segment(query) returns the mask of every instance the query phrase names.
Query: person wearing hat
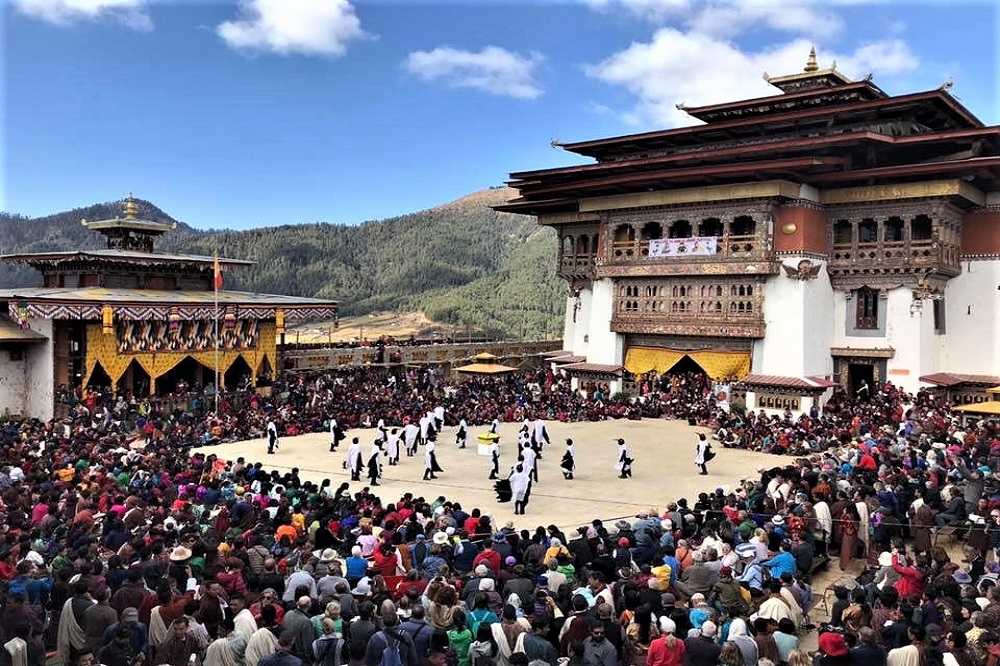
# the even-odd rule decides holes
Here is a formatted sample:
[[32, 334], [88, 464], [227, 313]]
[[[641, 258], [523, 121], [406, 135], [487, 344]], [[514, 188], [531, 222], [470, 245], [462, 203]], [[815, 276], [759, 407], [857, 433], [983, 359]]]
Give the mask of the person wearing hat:
[[567, 438], [566, 443], [566, 450], [562, 458], [560, 465], [565, 480], [571, 480], [574, 478], [575, 464], [575, 451], [574, 444], [572, 439]]
[[330, 441], [330, 446], [329, 451], [332, 452], [336, 451], [340, 444], [346, 437], [344, 429], [335, 417], [331, 416], [329, 423]]
[[127, 607], [122, 611], [120, 621], [110, 626], [104, 633], [101, 645], [108, 645], [112, 640], [115, 634], [121, 629], [127, 633], [129, 644], [135, 654], [145, 654], [149, 646], [148, 641], [148, 631], [146, 625], [140, 622], [137, 607]]
[[[814, 663], [818, 666], [846, 666], [852, 663], [850, 652], [843, 634], [837, 632], [829, 631], [819, 635], [818, 644], [820, 654]], [[917, 656], [917, 661], [911, 662], [898, 662], [899, 664], [908, 663], [922, 663]], [[890, 663], [897, 663], [890, 660]]]
[[619, 479], [627, 479], [632, 477], [632, 466], [634, 462], [630, 448], [622, 438], [617, 438], [617, 442], [619, 449], [619, 454], [615, 469], [619, 472]]
[[344, 469], [349, 470], [351, 474], [351, 481], [359, 481], [363, 463], [362, 458], [362, 448], [358, 437], [353, 437], [352, 441], [347, 450], [346, 457], [344, 463]]
[[267, 419], [266, 433], [268, 444], [267, 454], [274, 454], [276, 449], [280, 447], [279, 446], [277, 426], [273, 417]]
[[710, 452], [710, 445], [704, 433], [699, 433], [699, 438], [696, 444], [696, 455], [694, 461], [695, 465], [700, 468], [700, 475], [708, 475], [707, 464], [714, 457], [714, 453]]
[[426, 441], [424, 458], [425, 470], [422, 480], [432, 480], [437, 478], [436, 473], [443, 472], [443, 470], [438, 463], [435, 451], [436, 447], [434, 438]]
[[382, 466], [380, 461], [382, 453], [382, 449], [381, 440], [376, 439], [373, 443], [370, 451], [367, 464], [369, 481], [372, 486], [380, 486], [379, 480], [382, 475]]
[[459, 421], [456, 433], [456, 443], [460, 449], [466, 448], [468, 427], [466, 419], [463, 417]]

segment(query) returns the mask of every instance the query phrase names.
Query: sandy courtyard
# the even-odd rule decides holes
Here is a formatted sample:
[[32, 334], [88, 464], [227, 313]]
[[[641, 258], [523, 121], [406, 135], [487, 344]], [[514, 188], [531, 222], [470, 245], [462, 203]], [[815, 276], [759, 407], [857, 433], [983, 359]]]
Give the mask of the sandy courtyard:
[[[607, 421], [591, 423], [548, 423], [547, 427], [552, 443], [545, 447], [539, 466], [540, 483], [533, 484], [527, 515], [514, 521], [520, 529], [553, 523], [564, 529], [572, 529], [598, 517], [605, 521], [634, 516], [641, 508], [662, 507], [669, 501], [685, 496], [693, 504], [698, 493], [719, 487], [730, 488], [742, 478], [756, 476], [756, 468], [784, 463], [785, 459], [746, 451], [715, 448], [718, 455], [709, 465], [709, 476], [700, 476], [693, 462], [698, 430], [685, 422], [645, 419], [641, 421]], [[384, 474], [378, 494], [386, 502], [394, 501], [407, 491], [431, 500], [440, 495], [460, 502], [464, 508], [480, 507], [502, 523], [513, 518], [513, 503], [498, 504], [489, 479], [489, 458], [478, 455], [475, 435], [487, 431], [487, 427], [470, 427], [469, 446], [462, 451], [455, 446], [455, 428], [446, 426], [438, 440], [437, 455], [444, 472], [435, 481], [423, 481], [423, 447], [413, 459], [402, 455], [399, 467], [384, 466]], [[281, 438], [278, 454], [266, 456], [266, 440], [261, 439], [232, 443], [201, 449], [227, 460], [243, 456], [249, 461], [263, 460], [268, 468], [283, 472], [298, 466], [302, 478], [318, 482], [329, 476], [334, 487], [351, 478], [342, 467], [347, 445], [330, 454], [327, 432]], [[513, 463], [519, 423], [500, 425], [500, 475], [506, 475]], [[635, 460], [633, 479], [619, 480], [614, 467], [619, 451], [614, 439], [624, 437], [631, 446]], [[577, 470], [574, 481], [564, 481], [559, 466], [567, 436], [575, 441]], [[374, 429], [348, 430], [348, 439], [360, 436], [366, 461], [374, 435]], [[368, 485], [367, 478], [352, 484], [352, 491]]]

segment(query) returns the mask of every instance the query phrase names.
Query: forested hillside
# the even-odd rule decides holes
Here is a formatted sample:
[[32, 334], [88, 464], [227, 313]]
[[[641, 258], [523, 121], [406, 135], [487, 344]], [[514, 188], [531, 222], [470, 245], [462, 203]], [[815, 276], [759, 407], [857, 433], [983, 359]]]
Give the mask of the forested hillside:
[[[418, 213], [351, 226], [320, 223], [279, 226], [242, 231], [201, 231], [182, 224], [158, 241], [157, 250], [244, 258], [258, 262], [251, 268], [235, 270], [226, 276], [227, 288], [261, 292], [275, 292], [340, 300], [343, 314], [362, 314], [380, 311], [423, 311], [431, 320], [473, 326], [501, 339], [555, 337], [561, 334], [564, 287], [555, 275], [555, 237], [551, 229], [536, 226], [532, 218], [496, 212], [489, 208], [511, 195], [507, 189], [491, 189]], [[0, 213], [0, 254], [102, 247], [103, 237], [80, 226], [80, 219], [106, 219], [121, 214], [121, 202], [96, 205], [34, 219]], [[37, 272], [30, 268], [0, 264], [0, 285], [7, 287], [40, 284]], [[143, 218], [171, 222], [171, 217], [150, 202], [138, 200]]]

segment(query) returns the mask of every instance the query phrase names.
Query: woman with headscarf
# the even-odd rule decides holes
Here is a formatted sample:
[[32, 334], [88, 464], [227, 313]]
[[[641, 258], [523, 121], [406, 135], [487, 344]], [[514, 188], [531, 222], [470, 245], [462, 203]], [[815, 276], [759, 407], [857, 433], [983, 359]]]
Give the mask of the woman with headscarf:
[[742, 656], [743, 662], [743, 666], [755, 666], [758, 662], [758, 647], [756, 642], [753, 638], [749, 636], [747, 624], [744, 619], [737, 617], [732, 620], [729, 625], [727, 640], [736, 645]]
[[660, 636], [651, 642], [646, 660], [646, 666], [680, 666], [684, 663], [685, 642], [675, 636], [676, 628], [675, 622], [668, 617], [662, 616], [659, 621], [660, 629]]

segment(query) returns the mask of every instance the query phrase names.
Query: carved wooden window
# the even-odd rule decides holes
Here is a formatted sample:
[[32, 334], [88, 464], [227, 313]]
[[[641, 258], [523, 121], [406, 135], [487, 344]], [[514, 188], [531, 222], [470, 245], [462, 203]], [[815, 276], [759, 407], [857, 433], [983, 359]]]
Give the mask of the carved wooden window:
[[640, 237], [643, 240], [648, 240], [661, 239], [663, 236], [663, 230], [662, 225], [658, 222], [652, 221], [647, 223], [641, 228]]
[[847, 220], [837, 220], [834, 226], [834, 233], [833, 244], [839, 246], [850, 246], [852, 242], [853, 231], [851, 222]]
[[924, 241], [932, 239], [933, 231], [933, 226], [932, 221], [927, 215], [919, 215], [911, 220], [911, 240], [916, 241]]
[[718, 218], [708, 218], [701, 221], [698, 228], [698, 236], [705, 237], [719, 237], [723, 235], [723, 226], [721, 222]]
[[879, 295], [877, 291], [867, 287], [863, 287], [855, 292], [856, 315], [855, 328], [861, 330], [873, 330], [878, 329], [878, 321]]
[[755, 235], [756, 231], [756, 221], [750, 216], [738, 216], [733, 219], [731, 227], [731, 235], [738, 236], [744, 236]]
[[878, 226], [876, 221], [870, 218], [866, 218], [859, 223], [858, 228], [858, 240], [859, 244], [866, 243], [874, 243], [878, 242]]
[[635, 231], [632, 226], [623, 224], [615, 228], [614, 233], [614, 242], [618, 243], [631, 242], [635, 240]]
[[670, 225], [669, 234], [669, 238], [688, 238], [692, 237], [692, 226], [690, 222], [686, 220], [676, 220]]
[[574, 240], [572, 236], [564, 236], [562, 244], [562, 254], [565, 256], [570, 256], [574, 254]]
[[904, 235], [904, 222], [901, 218], [893, 216], [887, 219], [884, 224], [883, 239], [886, 242], [901, 242], [905, 240]]

